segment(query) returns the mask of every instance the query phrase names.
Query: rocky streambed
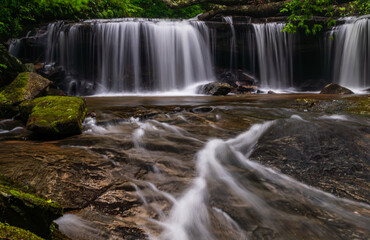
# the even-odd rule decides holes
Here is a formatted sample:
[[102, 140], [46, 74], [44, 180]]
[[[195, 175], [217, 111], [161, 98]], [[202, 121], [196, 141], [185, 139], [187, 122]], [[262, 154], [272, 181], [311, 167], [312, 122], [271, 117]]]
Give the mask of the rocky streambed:
[[58, 140], [48, 141], [23, 140], [26, 131], [13, 120], [0, 120], [0, 173], [34, 187], [37, 192], [61, 204], [64, 208], [64, 216], [56, 221], [61, 231], [73, 239], [366, 239], [370, 235], [369, 176], [369, 95], [346, 97], [334, 95], [277, 95], [253, 95], [214, 97], [87, 97], [89, 117], [85, 119], [83, 134]]

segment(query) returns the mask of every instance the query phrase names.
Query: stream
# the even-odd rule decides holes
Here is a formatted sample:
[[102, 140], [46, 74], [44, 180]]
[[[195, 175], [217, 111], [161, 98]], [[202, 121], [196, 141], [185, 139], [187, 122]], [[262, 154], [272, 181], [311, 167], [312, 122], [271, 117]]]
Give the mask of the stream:
[[188, 97], [140, 97], [136, 96], [114, 97], [86, 97], [89, 112], [93, 112], [85, 121], [83, 134], [53, 141], [41, 141], [21, 140], [19, 136], [25, 131], [12, 120], [0, 121], [0, 173], [31, 185], [40, 193], [62, 204], [65, 208], [65, 215], [56, 221], [61, 231], [73, 239], [89, 240], [98, 239], [153, 239], [164, 240], [263, 239], [368, 239], [370, 232], [369, 166], [370, 132], [368, 117], [346, 113], [328, 113], [311, 111], [298, 107], [296, 99], [311, 97], [337, 101], [339, 97], [297, 94], [279, 94], [275, 95], [253, 95], [217, 97], [196, 96]]

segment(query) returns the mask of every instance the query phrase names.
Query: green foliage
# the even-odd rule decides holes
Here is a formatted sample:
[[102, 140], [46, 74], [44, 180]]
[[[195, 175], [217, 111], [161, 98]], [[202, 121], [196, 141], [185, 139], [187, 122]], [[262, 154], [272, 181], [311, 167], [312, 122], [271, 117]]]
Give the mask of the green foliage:
[[327, 23], [328, 28], [335, 25], [335, 20], [331, 19], [333, 15], [333, 11], [334, 9], [332, 4], [332, 0], [294, 0], [287, 3], [281, 11], [283, 13], [290, 13], [288, 18], [288, 22], [284, 30], [284, 31], [292, 33], [296, 32], [298, 28], [304, 29], [306, 34], [315, 34], [323, 29], [323, 26], [320, 24], [314, 24], [311, 26], [307, 24], [307, 20], [311, 20], [314, 15], [324, 15], [330, 18]]
[[163, 18], [190, 18], [202, 13], [201, 7], [197, 5], [177, 10], [170, 9], [160, 0], [2, 0], [2, 7], [0, 15], [0, 41], [4, 41], [8, 38], [13, 37], [19, 37], [25, 26], [49, 22], [57, 20], [76, 20], [98, 18], [102, 18], [106, 19], [111, 18], [134, 17]]
[[283, 13], [289, 13], [288, 22], [284, 30], [285, 31], [290, 33], [294, 33], [299, 28], [304, 30], [306, 34], [312, 34], [314, 35], [318, 32], [324, 29], [324, 26], [320, 24], [308, 24], [307, 21], [312, 19], [314, 15], [319, 16], [324, 16], [328, 17], [325, 27], [329, 28], [335, 25], [336, 21], [331, 18], [335, 15], [334, 14], [342, 16], [357, 15], [362, 15], [370, 13], [370, 0], [357, 0], [350, 2], [347, 7], [340, 7], [334, 8], [334, 4], [333, 0], [294, 0], [287, 3], [281, 11]]

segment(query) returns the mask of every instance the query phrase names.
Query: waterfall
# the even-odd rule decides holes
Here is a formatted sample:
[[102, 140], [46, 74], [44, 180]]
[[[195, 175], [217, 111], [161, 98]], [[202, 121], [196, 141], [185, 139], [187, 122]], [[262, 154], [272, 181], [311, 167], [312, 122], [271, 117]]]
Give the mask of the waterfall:
[[274, 88], [281, 89], [288, 88], [293, 86], [293, 35], [282, 32], [286, 24], [278, 23], [268, 23], [264, 24], [254, 24], [253, 26], [255, 31], [257, 44], [258, 58], [261, 86], [265, 88]]
[[135, 20], [131, 19], [120, 19], [107, 21], [98, 20], [92, 21], [86, 21], [78, 24], [66, 25], [58, 23], [50, 24], [48, 28], [49, 33], [47, 47], [46, 62], [53, 62], [63, 67], [72, 84], [76, 83], [75, 79], [85, 84], [80, 85], [85, 87], [90, 84], [93, 89], [99, 92], [131, 92], [166, 91], [183, 88], [201, 81], [208, 81], [213, 79], [213, 73], [210, 53], [206, 37], [208, 33], [201, 33], [207, 30], [205, 25], [200, 23], [194, 24], [188, 21], [146, 21], [142, 19]]
[[345, 24], [334, 28], [330, 33], [327, 41], [329, 41], [329, 45], [333, 50], [333, 57], [334, 59], [332, 69], [332, 81], [348, 87], [357, 88], [364, 88], [370, 86], [370, 19], [366, 18], [349, 18]]

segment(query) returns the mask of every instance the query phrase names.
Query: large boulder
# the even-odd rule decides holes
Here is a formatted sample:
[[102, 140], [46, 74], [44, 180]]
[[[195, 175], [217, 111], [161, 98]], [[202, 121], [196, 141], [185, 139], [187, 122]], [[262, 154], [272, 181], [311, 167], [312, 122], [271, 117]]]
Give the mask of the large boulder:
[[355, 94], [349, 89], [344, 87], [337, 84], [332, 83], [327, 85], [321, 90], [320, 94], [338, 94], [342, 95], [349, 94]]
[[9, 53], [5, 47], [1, 44], [0, 45], [0, 88], [1, 88], [10, 83], [14, 80], [19, 73], [26, 71], [26, 67], [15, 57]]
[[82, 124], [87, 112], [86, 102], [82, 99], [77, 97], [53, 96], [49, 96], [45, 97], [37, 98], [31, 101], [24, 102], [19, 106], [20, 114], [24, 120], [27, 119], [26, 128], [35, 133], [36, 137], [47, 138], [55, 138], [78, 134], [80, 134], [82, 130]]
[[0, 117], [10, 117], [14, 116], [17, 112], [17, 105], [24, 101], [34, 99], [35, 97], [42, 96], [47, 88], [51, 83], [50, 81], [35, 73], [28, 72], [24, 72], [19, 74], [15, 80], [3, 89], [0, 93]]
[[212, 82], [207, 84], [199, 86], [197, 90], [197, 93], [201, 94], [217, 96], [226, 95], [232, 90], [232, 88], [229, 83]]

